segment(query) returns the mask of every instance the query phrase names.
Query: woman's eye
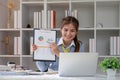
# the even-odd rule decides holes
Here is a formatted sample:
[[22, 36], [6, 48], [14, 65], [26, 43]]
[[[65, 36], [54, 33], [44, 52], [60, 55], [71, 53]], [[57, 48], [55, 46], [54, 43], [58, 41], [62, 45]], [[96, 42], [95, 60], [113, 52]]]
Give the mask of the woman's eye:
[[63, 30], [67, 32], [69, 30], [65, 29]]
[[71, 30], [71, 32], [76, 32], [76, 30]]

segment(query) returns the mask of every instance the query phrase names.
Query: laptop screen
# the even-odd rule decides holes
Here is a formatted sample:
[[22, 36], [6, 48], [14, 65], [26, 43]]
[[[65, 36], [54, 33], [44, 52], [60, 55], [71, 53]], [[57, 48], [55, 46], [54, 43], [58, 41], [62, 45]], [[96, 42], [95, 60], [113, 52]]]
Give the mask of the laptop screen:
[[76, 52], [72, 53], [74, 52], [71, 52], [67, 53], [60, 53], [59, 62], [59, 76], [72, 76], [70, 77], [77, 76], [88, 76], [95, 75], [97, 67], [98, 55], [98, 53], [93, 53], [81, 52], [83, 53], [79, 52], [75, 53]]

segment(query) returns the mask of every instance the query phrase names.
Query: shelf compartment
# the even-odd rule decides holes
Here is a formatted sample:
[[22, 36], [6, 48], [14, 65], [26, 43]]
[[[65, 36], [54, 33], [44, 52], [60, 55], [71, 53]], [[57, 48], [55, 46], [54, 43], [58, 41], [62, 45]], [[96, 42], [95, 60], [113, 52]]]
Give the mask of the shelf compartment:
[[30, 37], [33, 37], [33, 32], [34, 34], [33, 30], [31, 31], [22, 31], [22, 42], [23, 40], [22, 45], [22, 55], [28, 55], [32, 54], [31, 50], [30, 46], [31, 48], [30, 41]]
[[[65, 15], [65, 10], [69, 10], [69, 3], [54, 3], [56, 4], [52, 3], [47, 3], [47, 12], [53, 10], [56, 12], [56, 19], [55, 24], [56, 22], [56, 28], [60, 28], [60, 23], [63, 17], [64, 19]], [[47, 14], [48, 16], [48, 13]], [[48, 22], [48, 21], [47, 20], [47, 22]], [[48, 25], [49, 25], [49, 24], [48, 23]]]
[[[31, 27], [32, 29], [34, 25], [34, 17], [33, 19], [34, 12], [41, 12], [42, 11], [44, 7], [43, 8], [43, 4], [35, 3], [31, 4], [22, 4], [22, 28], [27, 28], [28, 23]], [[37, 4], [37, 5], [36, 6], [36, 4]]]
[[84, 31], [79, 31], [78, 34], [78, 39], [83, 42], [84, 46], [84, 48], [85, 52], [89, 52], [89, 39], [94, 38], [94, 31], [92, 30], [86, 30]]
[[18, 57], [6, 57], [8, 58], [4, 57], [0, 57], [0, 65], [7, 65], [7, 63], [8, 61], [13, 62], [15, 62], [16, 65], [20, 65], [20, 58]]
[[80, 26], [78, 27], [83, 28], [93, 28], [94, 26], [94, 2], [72, 2], [72, 12], [75, 10], [77, 10], [77, 18], [79, 21]]
[[100, 56], [101, 55], [110, 55], [110, 37], [115, 36], [119, 36], [119, 30], [98, 30], [96, 34], [96, 41], [97, 45], [96, 43], [96, 49]]
[[[100, 28], [98, 27], [103, 28], [119, 28], [120, 24], [119, 25], [120, 20], [120, 16], [119, 18], [120, 14], [119, 16], [120, 10], [120, 1], [101, 1], [99, 2], [100, 1], [96, 2], [96, 27]], [[102, 26], [97, 26], [98, 24], [102, 24]]]
[[0, 31], [0, 55], [13, 55], [14, 53], [14, 37], [18, 37], [19, 36], [20, 38], [20, 31]]

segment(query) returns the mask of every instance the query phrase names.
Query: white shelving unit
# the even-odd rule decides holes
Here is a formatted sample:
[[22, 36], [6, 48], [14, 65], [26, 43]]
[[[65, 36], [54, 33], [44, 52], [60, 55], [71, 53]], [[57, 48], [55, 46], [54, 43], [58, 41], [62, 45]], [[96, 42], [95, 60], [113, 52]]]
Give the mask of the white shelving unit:
[[[30, 37], [34, 36], [33, 35], [34, 26], [33, 23], [34, 19], [33, 18], [33, 12], [37, 11], [41, 11], [44, 10], [45, 12], [44, 16], [45, 16], [44, 26], [47, 26], [47, 11], [50, 10], [55, 10], [56, 12], [56, 24], [57, 24], [56, 28], [53, 29], [57, 31], [57, 37], [60, 37], [60, 33], [59, 28], [61, 19], [64, 17], [65, 17], [65, 10], [70, 10], [70, 12], [77, 10], [78, 17], [76, 18], [78, 19], [80, 24], [78, 38], [84, 43], [85, 47], [85, 52], [89, 52], [89, 39], [94, 37], [96, 45], [95, 50], [95, 51], [99, 53], [100, 57], [100, 58], [109, 57], [120, 57], [120, 55], [116, 56], [110, 56], [110, 37], [113, 36], [120, 36], [120, 1], [118, 0], [16, 0], [14, 1], [20, 2], [17, 8], [18, 9], [19, 8], [21, 12], [21, 21], [22, 27], [21, 25], [20, 29], [16, 29], [13, 27], [9, 29], [7, 27], [7, 9], [0, 7], [0, 10], [4, 11], [0, 14], [0, 64], [6, 64], [8, 60], [9, 61], [13, 61], [18, 65], [20, 65], [26, 67], [30, 69], [36, 70], [36, 66], [34, 61], [33, 60], [32, 55], [30, 55]], [[15, 36], [20, 36], [21, 42], [20, 51], [20, 55], [14, 55], [14, 44], [13, 46]], [[2, 49], [3, 46], [2, 45], [6, 35], [9, 35], [10, 39], [10, 46], [11, 50], [10, 51], [10, 55], [5, 51], [7, 51], [6, 47], [5, 49]], [[0, 3], [7, 4], [6, 0], [1, 0]], [[31, 28], [26, 28], [29, 23], [31, 26]], [[4, 16], [6, 17], [3, 18], [3, 15]], [[3, 19], [2, 21], [1, 18]]]

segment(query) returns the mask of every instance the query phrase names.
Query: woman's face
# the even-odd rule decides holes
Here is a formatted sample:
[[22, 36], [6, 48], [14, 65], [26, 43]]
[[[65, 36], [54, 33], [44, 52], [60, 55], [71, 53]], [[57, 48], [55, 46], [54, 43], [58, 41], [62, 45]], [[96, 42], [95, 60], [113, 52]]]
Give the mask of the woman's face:
[[61, 30], [60, 29], [62, 36], [63, 40], [68, 43], [70, 43], [75, 37], [77, 33], [75, 26], [71, 24], [66, 24], [66, 26], [65, 24]]

